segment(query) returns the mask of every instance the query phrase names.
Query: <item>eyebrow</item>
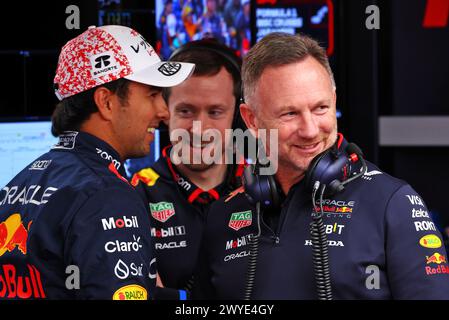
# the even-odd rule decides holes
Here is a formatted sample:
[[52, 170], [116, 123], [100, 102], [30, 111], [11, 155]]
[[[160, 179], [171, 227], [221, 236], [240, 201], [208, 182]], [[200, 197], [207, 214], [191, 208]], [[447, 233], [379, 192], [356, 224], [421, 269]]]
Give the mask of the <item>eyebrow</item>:
[[[175, 106], [174, 109], [185, 108], [193, 108], [197, 109], [198, 107], [192, 104], [183, 102], [181, 102]], [[218, 104], [214, 104], [206, 107], [206, 109], [211, 109], [218, 108], [225, 109], [226, 107], [226, 106]]]
[[[289, 111], [293, 111], [298, 109], [296, 106], [292, 105], [283, 105], [285, 106], [281, 106], [278, 110], [279, 113], [281, 113]], [[331, 99], [327, 99], [329, 100], [321, 100], [316, 103], [311, 107], [314, 108], [324, 105], [330, 105], [331, 103]]]
[[174, 106], [174, 109], [187, 108], [197, 108], [194, 105], [187, 103], [182, 102]]

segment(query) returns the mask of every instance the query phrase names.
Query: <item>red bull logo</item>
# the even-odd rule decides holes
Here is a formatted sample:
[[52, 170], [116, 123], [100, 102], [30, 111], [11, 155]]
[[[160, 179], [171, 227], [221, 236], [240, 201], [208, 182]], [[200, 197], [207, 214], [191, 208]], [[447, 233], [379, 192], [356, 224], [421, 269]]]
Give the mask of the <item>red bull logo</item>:
[[140, 180], [144, 183], [149, 186], [154, 186], [159, 177], [159, 176], [155, 171], [150, 168], [147, 168], [142, 170], [137, 173], [132, 177], [131, 184], [135, 187], [136, 187]]
[[434, 254], [429, 257], [430, 256], [426, 256], [427, 264], [434, 263], [439, 264], [448, 262], [447, 261], [445, 256], [438, 253], [434, 253]]
[[5, 221], [0, 223], [0, 257], [7, 252], [11, 252], [17, 248], [22, 254], [26, 255], [27, 251], [27, 244], [28, 232], [32, 222], [30, 221], [26, 229], [21, 220], [20, 214], [16, 213], [9, 216]]
[[436, 267], [427, 266], [425, 267], [426, 275], [449, 274], [449, 267], [446, 265], [439, 265]]
[[336, 209], [336, 212], [348, 213], [352, 213], [352, 208], [344, 206], [342, 207], [340, 207]]
[[19, 298], [23, 299], [36, 298], [46, 298], [43, 288], [40, 273], [34, 265], [27, 264], [27, 273], [25, 274], [19, 275], [15, 266], [11, 264], [4, 264], [0, 270], [0, 298], [5, 298], [12, 299]]

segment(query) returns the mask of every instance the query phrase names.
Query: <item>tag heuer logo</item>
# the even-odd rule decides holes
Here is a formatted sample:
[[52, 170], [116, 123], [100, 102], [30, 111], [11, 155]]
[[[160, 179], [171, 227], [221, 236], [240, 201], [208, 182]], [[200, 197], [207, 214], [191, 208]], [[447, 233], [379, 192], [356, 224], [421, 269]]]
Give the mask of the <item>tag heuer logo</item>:
[[168, 202], [161, 202], [157, 203], [149, 203], [151, 214], [153, 218], [161, 222], [165, 222], [171, 217], [176, 214], [175, 213], [175, 212], [173, 204]]
[[159, 72], [166, 76], [171, 76], [175, 74], [181, 69], [181, 65], [180, 63], [172, 62], [165, 62], [167, 63], [163, 63], [158, 69]]
[[252, 224], [252, 213], [249, 209], [249, 211], [240, 212], [232, 213], [228, 226], [233, 229], [237, 231], [242, 228], [249, 226]]

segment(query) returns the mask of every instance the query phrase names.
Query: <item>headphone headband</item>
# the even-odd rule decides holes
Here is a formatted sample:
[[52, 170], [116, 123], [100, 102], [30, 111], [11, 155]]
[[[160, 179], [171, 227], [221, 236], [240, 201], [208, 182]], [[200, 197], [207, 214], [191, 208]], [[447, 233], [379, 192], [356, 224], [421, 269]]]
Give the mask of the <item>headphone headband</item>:
[[201, 51], [202, 50], [213, 52], [220, 56], [228, 62], [233, 66], [235, 72], [240, 75], [241, 71], [241, 59], [237, 56], [233, 50], [217, 41], [214, 39], [203, 39], [200, 40], [189, 42], [178, 48], [171, 54], [169, 60], [175, 60], [177, 56], [185, 52], [193, 50]]

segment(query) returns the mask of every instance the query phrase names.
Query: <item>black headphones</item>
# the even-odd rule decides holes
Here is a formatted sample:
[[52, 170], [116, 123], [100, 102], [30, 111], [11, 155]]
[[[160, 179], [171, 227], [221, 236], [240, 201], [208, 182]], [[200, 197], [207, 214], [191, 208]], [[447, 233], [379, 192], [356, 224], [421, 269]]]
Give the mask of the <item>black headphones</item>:
[[[343, 191], [346, 184], [363, 175], [366, 171], [366, 163], [363, 158], [363, 152], [353, 143], [348, 143], [344, 150], [341, 147], [343, 140], [343, 136], [339, 133], [337, 142], [330, 148], [314, 157], [306, 171], [305, 180], [307, 190], [312, 191], [315, 187], [318, 181], [320, 186], [325, 185], [326, 189], [325, 195], [330, 196]], [[245, 168], [243, 175], [242, 183], [246, 194], [252, 204], [260, 203], [261, 208], [265, 209], [272, 208], [279, 208], [281, 204], [280, 191], [277, 186], [273, 175], [259, 175], [260, 164], [256, 161], [256, 165], [250, 165]], [[363, 168], [359, 173], [352, 175], [352, 166], [360, 161]]]
[[[189, 42], [180, 47], [173, 52], [168, 60], [176, 60], [176, 57], [185, 52], [192, 51], [200, 51], [205, 50], [214, 53], [223, 59], [225, 63], [224, 66], [231, 74], [235, 83], [234, 72], [240, 81], [238, 81], [238, 90], [239, 94], [236, 96], [236, 100], [233, 118], [232, 128], [235, 129], [239, 128], [245, 131], [246, 127], [240, 115], [239, 107], [242, 100], [241, 77], [241, 66], [242, 62], [239, 56], [236, 55], [235, 51], [219, 42], [213, 38], [206, 38], [200, 40]], [[230, 72], [229, 68], [234, 71]], [[184, 62], [190, 62], [189, 60]]]

